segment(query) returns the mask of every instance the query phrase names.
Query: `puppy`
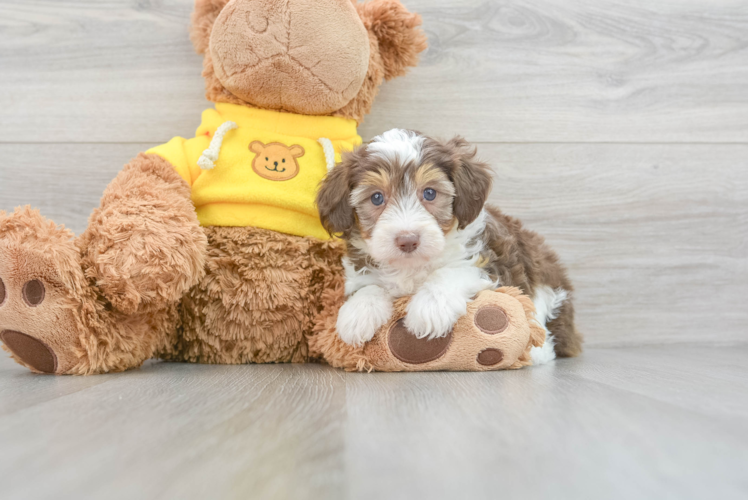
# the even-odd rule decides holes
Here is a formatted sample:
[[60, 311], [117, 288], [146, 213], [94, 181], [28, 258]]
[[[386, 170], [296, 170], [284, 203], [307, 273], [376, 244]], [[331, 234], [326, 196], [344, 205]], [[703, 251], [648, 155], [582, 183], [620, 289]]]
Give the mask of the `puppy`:
[[518, 287], [535, 301], [537, 322], [546, 327], [547, 339], [544, 346], [533, 351], [534, 362], [541, 363], [559, 356], [577, 356], [581, 351], [582, 338], [574, 326], [574, 311], [570, 296], [572, 286], [558, 257], [539, 235], [522, 227], [521, 222], [485, 204], [491, 188], [492, 174], [490, 167], [476, 158], [476, 150], [460, 137], [441, 142], [413, 131], [393, 129], [344, 156], [323, 181], [317, 197], [317, 204], [323, 225], [330, 233], [342, 237], [347, 245], [347, 255], [343, 262], [346, 274], [346, 301], [339, 311], [337, 330], [343, 341], [356, 346], [366, 342], [391, 318], [394, 298], [412, 295], [405, 317], [405, 326], [418, 338], [433, 338], [447, 335], [457, 320], [466, 313], [466, 306], [479, 291], [503, 285]]

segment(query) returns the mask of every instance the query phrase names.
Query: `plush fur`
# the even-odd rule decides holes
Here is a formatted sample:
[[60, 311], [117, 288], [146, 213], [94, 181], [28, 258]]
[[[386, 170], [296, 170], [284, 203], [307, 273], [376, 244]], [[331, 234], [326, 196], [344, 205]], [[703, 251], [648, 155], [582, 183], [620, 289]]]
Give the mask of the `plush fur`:
[[[18, 362], [39, 373], [88, 374], [127, 370], [154, 356], [170, 360], [213, 363], [294, 362], [309, 360], [308, 341], [327, 294], [342, 280], [342, 244], [251, 228], [199, 227], [189, 188], [168, 162], [157, 156], [141, 154], [126, 166], [105, 190], [100, 207], [92, 213], [87, 230], [78, 238], [27, 207], [0, 216], [0, 339]], [[347, 0], [196, 0], [190, 36], [198, 53], [204, 55], [204, 74], [209, 101], [363, 119], [382, 81], [404, 73], [426, 46], [419, 19], [394, 0], [375, 0], [363, 7]], [[253, 53], [275, 47], [266, 32], [286, 38], [277, 55]], [[291, 76], [285, 87], [276, 81]]]
[[[0, 252], [6, 258], [0, 259], [0, 271], [6, 286], [8, 296], [0, 311], [0, 321], [4, 346], [18, 362], [37, 372], [46, 371], [14, 352], [12, 339], [7, 338], [7, 331], [19, 332], [37, 339], [38, 345], [34, 348], [43, 352], [45, 348], [53, 351], [55, 373], [88, 374], [123, 370], [139, 366], [144, 360], [152, 357], [157, 350], [173, 342], [174, 326], [176, 322], [176, 304], [162, 308], [158, 311], [124, 314], [113, 307], [84, 275], [81, 256], [70, 232], [46, 220], [37, 212], [25, 207], [10, 214], [0, 213]], [[31, 280], [41, 280], [46, 291], [43, 302], [32, 308], [22, 300], [23, 286]]]
[[[0, 213], [0, 250], [4, 267], [0, 274], [8, 283], [10, 303], [0, 308], [0, 330], [14, 330], [31, 336], [54, 351], [57, 361], [57, 373], [85, 374], [124, 370], [135, 367], [175, 342], [176, 307], [183, 294], [202, 277], [205, 257], [206, 239], [194, 213], [186, 184], [168, 163], [157, 157], [142, 154], [123, 169], [105, 191], [100, 208], [92, 214], [88, 229], [77, 239], [68, 231], [43, 218], [39, 213], [27, 207], [18, 209], [12, 214]], [[37, 278], [49, 290], [39, 307], [31, 308], [20, 300], [23, 284]]]
[[160, 309], [167, 304], [176, 302], [202, 276], [205, 262], [206, 237], [198, 222], [190, 197], [190, 189], [169, 163], [157, 156], [141, 154], [124, 168], [106, 189], [101, 200], [101, 205], [90, 217], [88, 227], [77, 242], [82, 254], [82, 265], [87, 278], [94, 282], [104, 297], [117, 309], [125, 314]]
[[178, 329], [176, 345], [161, 356], [166, 359], [194, 362], [227, 364], [281, 362], [302, 362], [308, 359], [306, 338], [311, 332], [314, 319], [320, 311], [322, 292], [338, 279], [342, 271], [340, 261], [343, 251], [341, 242], [298, 237], [256, 228], [207, 227], [208, 245], [205, 276], [185, 296], [180, 307], [182, 321]]
[[485, 204], [491, 185], [491, 167], [476, 158], [475, 148], [459, 137], [443, 143], [415, 132], [393, 129], [347, 155], [342, 162], [325, 180], [318, 195], [318, 204], [323, 223], [329, 231], [340, 234], [347, 242], [346, 273], [346, 303], [341, 307], [336, 326], [342, 340], [355, 346], [368, 342], [391, 315], [393, 300], [413, 294], [408, 304], [405, 325], [417, 338], [436, 338], [446, 336], [466, 313], [468, 304], [477, 293], [500, 285], [515, 286], [542, 305], [542, 322], [550, 329], [549, 345], [555, 341], [555, 353], [560, 356], [575, 356], [581, 352], [581, 336], [575, 328], [571, 298], [572, 286], [557, 256], [536, 233], [523, 228], [520, 222]]
[[369, 66], [369, 51], [367, 31], [359, 19], [357, 11], [348, 0], [293, 1], [281, 4], [276, 0], [255, 0], [251, 2], [234, 0], [225, 6], [213, 23], [208, 50], [216, 77], [231, 94], [254, 106], [266, 109], [278, 109], [301, 114], [322, 115], [336, 111], [347, 103], [358, 93]]

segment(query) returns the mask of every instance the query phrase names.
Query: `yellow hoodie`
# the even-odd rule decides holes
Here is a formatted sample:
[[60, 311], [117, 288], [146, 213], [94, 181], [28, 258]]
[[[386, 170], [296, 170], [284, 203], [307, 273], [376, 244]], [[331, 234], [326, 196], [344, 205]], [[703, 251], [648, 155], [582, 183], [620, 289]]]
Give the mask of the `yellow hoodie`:
[[315, 202], [318, 185], [335, 162], [340, 161], [340, 153], [361, 144], [355, 121], [338, 117], [298, 115], [284, 112], [256, 109], [231, 104], [217, 103], [216, 108], [204, 111], [194, 139], [177, 138], [147, 151], [168, 160], [192, 188], [192, 198], [201, 226], [252, 226], [300, 236], [310, 236], [322, 239], [329, 237], [320, 222]]

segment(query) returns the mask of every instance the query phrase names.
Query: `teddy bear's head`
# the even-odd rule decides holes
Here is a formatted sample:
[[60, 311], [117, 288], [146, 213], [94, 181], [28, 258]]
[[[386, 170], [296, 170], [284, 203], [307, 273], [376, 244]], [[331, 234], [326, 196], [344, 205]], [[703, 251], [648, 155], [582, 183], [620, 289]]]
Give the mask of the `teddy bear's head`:
[[287, 111], [300, 114], [341, 116], [361, 121], [370, 108], [382, 81], [404, 74], [408, 67], [416, 65], [418, 54], [426, 48], [426, 39], [420, 28], [420, 17], [407, 11], [398, 0], [373, 0], [360, 5], [354, 0], [196, 0], [192, 21], [191, 37], [197, 51], [203, 56], [208, 100]]

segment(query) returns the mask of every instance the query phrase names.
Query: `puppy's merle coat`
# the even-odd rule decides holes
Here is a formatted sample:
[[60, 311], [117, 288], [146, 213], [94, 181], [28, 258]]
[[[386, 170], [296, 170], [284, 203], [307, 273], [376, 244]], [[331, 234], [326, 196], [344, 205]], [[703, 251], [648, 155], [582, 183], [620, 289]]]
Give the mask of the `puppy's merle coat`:
[[555, 253], [538, 234], [523, 228], [520, 221], [501, 213], [497, 208], [485, 205], [491, 186], [491, 168], [476, 158], [476, 151], [462, 137], [442, 142], [411, 131], [392, 129], [345, 156], [323, 182], [317, 198], [321, 220], [329, 233], [340, 235], [347, 243], [347, 256], [344, 260], [347, 300], [339, 312], [337, 329], [343, 341], [353, 344], [366, 343], [391, 316], [393, 298], [412, 294], [404, 323], [415, 336], [432, 338], [446, 335], [460, 316], [466, 314], [466, 305], [479, 291], [501, 285], [518, 287], [535, 301], [538, 321], [550, 331], [545, 346], [534, 349], [533, 358], [537, 364], [561, 356], [577, 356], [581, 351], [582, 338], [574, 326], [574, 311], [570, 295], [572, 287], [565, 270]]

